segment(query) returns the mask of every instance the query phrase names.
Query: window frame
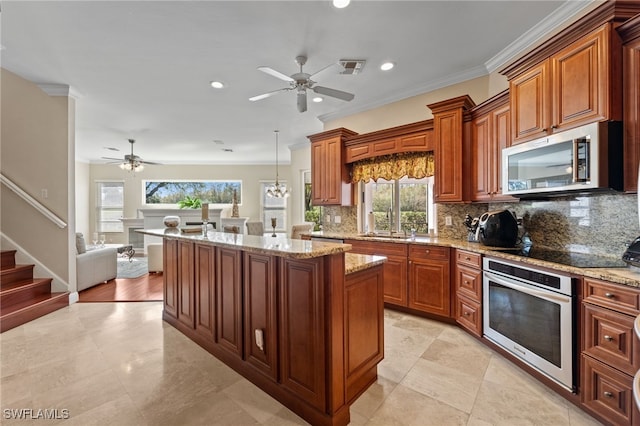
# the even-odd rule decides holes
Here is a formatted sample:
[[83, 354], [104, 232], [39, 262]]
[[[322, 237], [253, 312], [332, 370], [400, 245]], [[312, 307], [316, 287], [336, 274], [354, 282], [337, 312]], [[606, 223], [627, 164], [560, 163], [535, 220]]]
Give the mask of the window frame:
[[[240, 189], [236, 192], [239, 199], [238, 206], [243, 206], [243, 179], [143, 179], [141, 182], [141, 203], [143, 207], [172, 208], [176, 208], [177, 203], [147, 203], [146, 194], [146, 183], [153, 182], [183, 183], [187, 182], [202, 183], [200, 182], [209, 183], [237, 183]], [[217, 207], [230, 206], [233, 204], [232, 200], [227, 203], [213, 203], [209, 200], [204, 200], [203, 198], [202, 202], [208, 202], [210, 207]]]
[[[95, 180], [95, 187], [96, 193], [95, 198], [95, 228], [97, 233], [120, 233], [124, 232], [124, 224], [121, 219], [124, 217], [125, 189], [125, 180]], [[102, 202], [103, 186], [106, 184], [112, 184], [109, 186], [114, 186], [113, 183], [122, 188], [122, 204], [118, 206], [103, 207]], [[103, 217], [102, 212], [106, 211], [120, 212], [120, 217], [117, 222], [114, 220], [100, 220]], [[120, 230], [105, 230], [103, 226], [108, 223], [111, 224], [120, 223], [117, 227]]]

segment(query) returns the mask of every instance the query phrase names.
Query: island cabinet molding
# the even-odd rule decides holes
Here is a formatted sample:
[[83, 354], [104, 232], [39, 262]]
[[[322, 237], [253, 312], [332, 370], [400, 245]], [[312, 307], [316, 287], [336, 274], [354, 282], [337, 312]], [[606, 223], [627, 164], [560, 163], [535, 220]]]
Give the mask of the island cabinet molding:
[[617, 28], [623, 43], [623, 110], [624, 132], [624, 153], [623, 157], [624, 165], [624, 190], [628, 192], [638, 192], [638, 164], [640, 164], [640, 13], [634, 17]]
[[164, 234], [164, 230], [145, 230], [146, 234], [163, 237], [164, 297], [163, 319], [198, 344], [310, 423], [316, 425], [347, 425], [350, 419], [349, 407], [377, 378], [377, 365], [383, 358], [384, 350], [383, 331], [384, 327], [383, 300], [384, 277], [382, 260], [359, 260], [352, 272], [346, 275], [345, 252], [351, 247], [341, 244], [330, 245], [299, 240], [289, 240], [289, 244], [274, 248], [271, 239], [264, 237], [247, 238], [214, 232], [205, 239], [201, 236]]
[[333, 205], [352, 206], [353, 202], [352, 184], [345, 160], [344, 140], [349, 137], [358, 134], [350, 130], [343, 128], [339, 128], [308, 136], [311, 142], [311, 146], [312, 204], [316, 206]]

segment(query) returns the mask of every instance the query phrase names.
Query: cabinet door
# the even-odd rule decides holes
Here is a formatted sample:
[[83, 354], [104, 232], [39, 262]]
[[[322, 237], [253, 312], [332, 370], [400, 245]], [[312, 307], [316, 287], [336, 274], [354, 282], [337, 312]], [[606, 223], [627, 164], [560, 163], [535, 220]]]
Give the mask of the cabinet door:
[[624, 165], [624, 191], [635, 192], [638, 190], [638, 165], [640, 162], [640, 39], [625, 45], [623, 52], [624, 69], [623, 73], [624, 77], [623, 105], [624, 113], [624, 153], [623, 157]]
[[179, 241], [165, 238], [163, 242], [163, 263], [164, 309], [164, 314], [177, 318], [178, 312], [178, 242]]
[[511, 145], [511, 110], [509, 104], [496, 109], [492, 114], [492, 128], [493, 144], [491, 149], [492, 161], [491, 170], [492, 172], [490, 177], [492, 181], [491, 186], [493, 193], [493, 200], [515, 200], [510, 196], [502, 196], [502, 150]]
[[209, 339], [213, 340], [215, 331], [214, 324], [214, 313], [215, 309], [214, 304], [215, 282], [215, 247], [207, 244], [195, 244], [195, 292], [196, 296], [195, 317], [195, 327], [196, 331]]
[[282, 386], [288, 389], [317, 408], [324, 409], [326, 404], [325, 361], [324, 311], [323, 274], [322, 268], [323, 258], [306, 260], [282, 258], [280, 262], [279, 296], [280, 380]]
[[519, 143], [546, 135], [551, 107], [550, 102], [548, 60], [510, 81], [510, 97], [513, 144]]
[[552, 56], [551, 61], [553, 72], [553, 118], [551, 124], [553, 130], [573, 127], [584, 124], [605, 119], [608, 115], [608, 98], [610, 94], [608, 88], [608, 80], [609, 58], [607, 54], [608, 30], [602, 29], [585, 37]]
[[325, 167], [325, 146], [324, 142], [313, 142], [311, 146], [312, 174], [312, 204], [316, 206], [325, 204], [325, 176], [326, 172]]
[[192, 329], [195, 325], [195, 302], [194, 293], [195, 289], [194, 272], [194, 244], [186, 241], [178, 241], [178, 257], [179, 261], [178, 266], [178, 320]]
[[462, 141], [462, 110], [449, 111], [434, 116], [434, 137], [437, 142], [435, 155], [436, 157], [435, 202], [456, 202], [463, 201], [462, 180], [461, 165], [463, 164]]
[[238, 357], [242, 357], [242, 285], [241, 262], [241, 251], [223, 248], [217, 248], [216, 254], [218, 270], [216, 276], [216, 342], [222, 347]]
[[276, 258], [272, 256], [246, 252], [244, 252], [244, 300], [245, 360], [251, 365], [275, 381], [277, 377], [277, 329], [276, 306]]
[[407, 306], [408, 297], [407, 294], [407, 258], [403, 256], [394, 256], [386, 255], [387, 259], [383, 266], [384, 282], [384, 300], [385, 302], [401, 306]]
[[479, 337], [482, 335], [482, 317], [481, 304], [465, 297], [463, 294], [458, 293], [456, 299], [456, 305], [455, 312], [456, 322], [475, 335]]
[[451, 302], [449, 262], [421, 260], [413, 260], [409, 259], [409, 300], [408, 306], [414, 309], [447, 317], [449, 317], [451, 312], [450, 306]]
[[342, 167], [343, 167], [341, 154], [342, 146], [340, 138], [333, 138], [325, 142], [325, 161], [323, 173], [325, 181], [324, 188], [324, 192], [325, 204], [341, 204], [342, 198]]
[[494, 154], [492, 150], [492, 134], [490, 114], [486, 114], [474, 120], [472, 124], [473, 133], [472, 136], [472, 151], [474, 158], [472, 162], [472, 175], [473, 183], [471, 196], [473, 201], [483, 201], [491, 199], [492, 190], [491, 186], [492, 182], [491, 176], [494, 172], [492, 169], [492, 163], [489, 158]]

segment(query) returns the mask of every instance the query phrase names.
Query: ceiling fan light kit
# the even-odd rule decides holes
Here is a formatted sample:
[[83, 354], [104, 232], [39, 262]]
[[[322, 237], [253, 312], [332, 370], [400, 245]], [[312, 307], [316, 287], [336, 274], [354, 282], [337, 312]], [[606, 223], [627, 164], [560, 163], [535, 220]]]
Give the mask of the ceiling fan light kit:
[[127, 171], [132, 172], [138, 172], [144, 170], [144, 164], [156, 165], [161, 163], [157, 163], [148, 161], [144, 161], [138, 156], [133, 154], [133, 145], [136, 141], [133, 139], [127, 139], [131, 146], [131, 154], [124, 155], [124, 161], [121, 159], [106, 157], [102, 157], [103, 159], [112, 160], [118, 163], [120, 168]]
[[289, 83], [289, 87], [287, 87], [269, 92], [249, 98], [250, 101], [256, 101], [267, 98], [284, 91], [296, 90], [297, 94], [297, 108], [299, 112], [305, 112], [307, 109], [307, 88], [316, 93], [346, 101], [350, 101], [354, 98], [353, 94], [339, 90], [321, 86], [315, 86], [317, 77], [336, 68], [343, 71], [338, 71], [339, 74], [343, 74], [345, 69], [343, 64], [338, 62], [333, 63], [325, 67], [313, 74], [303, 73], [303, 66], [307, 60], [306, 56], [299, 55], [295, 60], [300, 68], [299, 72], [288, 76], [269, 67], [263, 66], [256, 68], [260, 71]]

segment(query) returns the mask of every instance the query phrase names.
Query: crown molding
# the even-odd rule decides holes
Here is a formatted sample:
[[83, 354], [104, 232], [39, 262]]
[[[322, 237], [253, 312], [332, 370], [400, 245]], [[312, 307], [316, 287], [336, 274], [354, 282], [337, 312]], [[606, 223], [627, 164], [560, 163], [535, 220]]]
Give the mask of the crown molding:
[[487, 75], [488, 73], [485, 66], [481, 65], [457, 73], [453, 73], [446, 76], [415, 87], [409, 90], [394, 93], [393, 95], [371, 102], [363, 104], [357, 107], [347, 107], [335, 112], [324, 114], [317, 117], [321, 122], [325, 123], [329, 121], [342, 118], [366, 111], [415, 96], [421, 95], [427, 93], [455, 84]]
[[523, 34], [497, 54], [484, 63], [488, 73], [492, 73], [524, 53], [529, 49], [540, 43], [554, 31], [561, 29], [560, 27], [568, 25], [582, 13], [591, 8], [599, 6], [603, 2], [600, 0], [592, 0], [588, 1], [570, 1], [566, 2], [540, 22]]
[[76, 100], [82, 98], [82, 94], [70, 86], [62, 84], [41, 83], [36, 85], [43, 91], [50, 96], [55, 96], [70, 97]]

